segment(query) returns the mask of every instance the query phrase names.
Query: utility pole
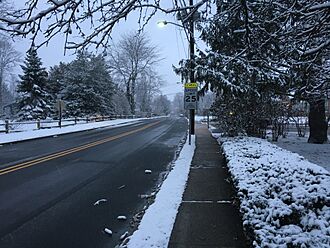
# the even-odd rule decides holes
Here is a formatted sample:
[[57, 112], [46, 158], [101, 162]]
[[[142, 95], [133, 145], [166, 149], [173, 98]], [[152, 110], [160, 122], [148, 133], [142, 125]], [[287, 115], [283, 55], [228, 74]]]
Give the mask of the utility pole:
[[[189, 32], [189, 48], [191, 64], [190, 71], [190, 83], [195, 83], [194, 68], [194, 58], [195, 54], [194, 49], [195, 51], [194, 44], [195, 43], [194, 36], [194, 13], [190, 13]], [[190, 125], [189, 130], [191, 135], [194, 135], [195, 133], [195, 109], [190, 109], [189, 112], [189, 121]], [[193, 0], [190, 0], [189, 4], [192, 7], [194, 3], [193, 4]]]

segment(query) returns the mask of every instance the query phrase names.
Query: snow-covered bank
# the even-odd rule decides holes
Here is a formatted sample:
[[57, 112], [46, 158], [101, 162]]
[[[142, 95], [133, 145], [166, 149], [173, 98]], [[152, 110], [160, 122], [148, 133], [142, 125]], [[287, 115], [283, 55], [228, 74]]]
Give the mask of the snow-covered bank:
[[217, 139], [222, 145], [223, 149], [234, 184], [237, 188], [240, 201], [240, 210], [243, 216], [243, 223], [248, 233], [252, 235], [254, 247], [310, 247], [321, 248], [330, 247], [330, 172], [306, 160], [297, 154], [282, 149], [264, 140], [246, 137]]
[[146, 211], [137, 230], [132, 235], [127, 245], [128, 248], [135, 248], [158, 247], [160, 248], [167, 247], [171, 233], [183, 194], [188, 177], [190, 165], [191, 163], [195, 148], [195, 138], [193, 135], [191, 145], [189, 145], [187, 141], [182, 150], [171, 171], [162, 185], [156, 196], [155, 201]]
[[16, 133], [10, 133], [6, 134], [4, 133], [0, 134], [0, 144], [2, 144], [14, 142], [27, 140], [45, 137], [76, 132], [83, 131], [112, 126], [118, 126], [129, 125], [141, 120], [145, 119], [147, 118], [138, 118], [136, 119], [119, 119], [107, 121], [100, 122], [96, 122], [81, 124], [73, 126], [69, 126], [60, 128], [46, 129], [25, 131]]

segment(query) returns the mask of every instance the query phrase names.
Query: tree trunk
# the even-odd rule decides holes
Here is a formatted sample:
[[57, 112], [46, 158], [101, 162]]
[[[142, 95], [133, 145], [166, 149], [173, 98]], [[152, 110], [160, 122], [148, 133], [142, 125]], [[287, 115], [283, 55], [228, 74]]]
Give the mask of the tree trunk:
[[126, 84], [126, 97], [129, 104], [130, 109], [131, 111], [131, 115], [132, 113], [131, 98], [131, 90], [130, 81], [131, 81], [130, 78]]
[[132, 94], [130, 98], [130, 106], [132, 115], [135, 115], [135, 104], [133, 94]]
[[324, 99], [320, 99], [318, 100], [313, 100], [309, 102], [310, 106], [309, 114], [308, 119], [309, 117], [309, 124], [310, 132], [308, 140], [308, 143], [322, 144], [327, 142], [327, 125], [325, 113], [325, 101]]
[[130, 100], [131, 110], [132, 114], [135, 115], [136, 104], [135, 101], [135, 88], [137, 75], [136, 73], [132, 76], [131, 91], [131, 102]]

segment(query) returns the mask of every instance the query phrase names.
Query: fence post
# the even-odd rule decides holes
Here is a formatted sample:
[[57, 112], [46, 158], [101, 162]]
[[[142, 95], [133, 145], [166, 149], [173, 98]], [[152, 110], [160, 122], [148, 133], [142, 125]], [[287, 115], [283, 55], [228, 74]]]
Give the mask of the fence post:
[[37, 122], [37, 129], [40, 129], [40, 119], [38, 117]]
[[9, 121], [7, 118], [5, 121], [5, 132], [8, 133], [9, 133]]

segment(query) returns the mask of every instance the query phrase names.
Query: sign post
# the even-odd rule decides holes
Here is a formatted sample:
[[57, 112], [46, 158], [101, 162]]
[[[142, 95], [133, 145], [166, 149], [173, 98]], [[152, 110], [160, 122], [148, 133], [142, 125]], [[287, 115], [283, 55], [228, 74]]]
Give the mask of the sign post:
[[64, 109], [65, 111], [65, 104], [63, 100], [59, 99], [56, 102], [56, 106], [55, 104], [57, 111], [58, 109], [59, 115], [59, 126], [61, 129], [62, 125], [62, 113]]
[[193, 82], [189, 83], [185, 83], [184, 96], [184, 108], [190, 112], [189, 123], [190, 128], [189, 129], [189, 146], [191, 143], [191, 134], [194, 134], [194, 114], [190, 114], [193, 113], [197, 109], [198, 91], [198, 84]]

